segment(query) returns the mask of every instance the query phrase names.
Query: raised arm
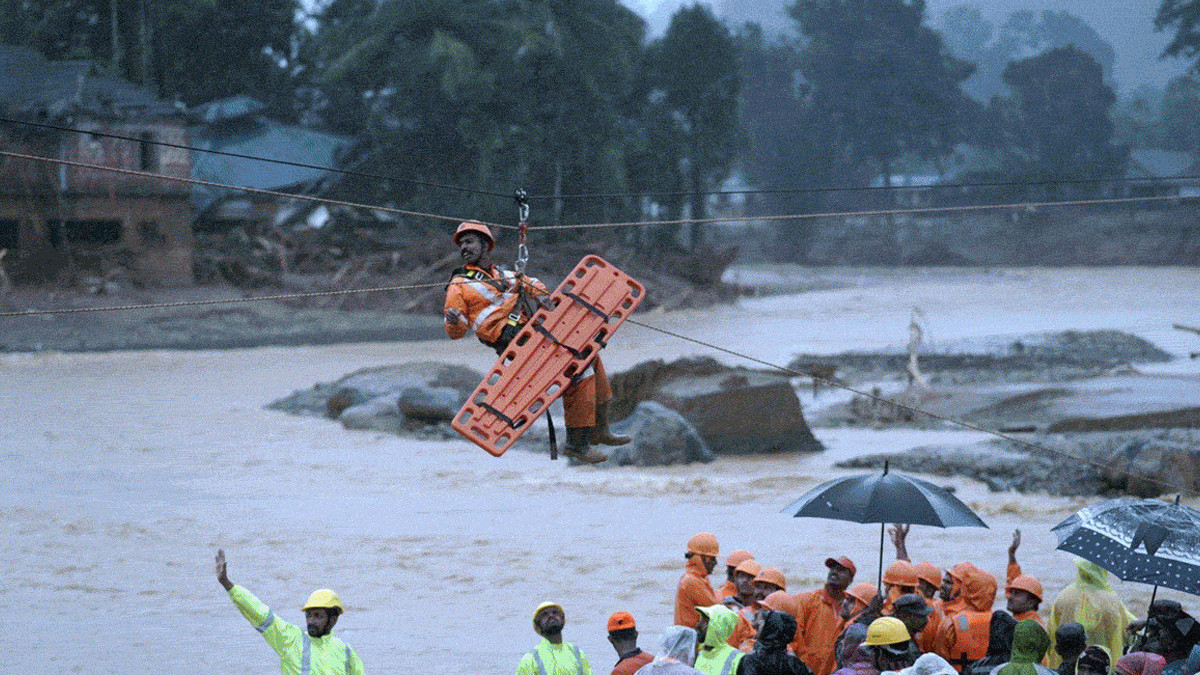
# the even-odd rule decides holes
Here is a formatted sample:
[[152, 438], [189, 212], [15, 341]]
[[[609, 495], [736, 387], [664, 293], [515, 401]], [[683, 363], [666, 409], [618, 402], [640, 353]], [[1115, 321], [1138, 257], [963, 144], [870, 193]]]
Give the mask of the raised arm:
[[1016, 558], [1016, 554], [1021, 542], [1021, 533], [1019, 529], [1015, 529], [1013, 535], [1012, 541], [1008, 550], [1008, 563], [1006, 571], [1006, 580], [1009, 585], [1014, 579], [1022, 574], [1022, 569]]
[[906, 524], [895, 524], [888, 530], [896, 551], [896, 560], [911, 561], [906, 548], [906, 539], [910, 526]]
[[216, 555], [215, 568], [217, 579], [222, 586], [227, 591], [231, 591], [234, 585], [228, 578], [227, 573], [227, 565], [225, 555], [223, 549], [219, 549]]

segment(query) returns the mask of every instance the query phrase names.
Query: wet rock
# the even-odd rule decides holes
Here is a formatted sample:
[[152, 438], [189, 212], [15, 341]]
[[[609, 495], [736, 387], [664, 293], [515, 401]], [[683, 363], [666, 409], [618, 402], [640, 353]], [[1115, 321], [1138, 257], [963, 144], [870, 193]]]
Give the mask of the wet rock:
[[402, 415], [411, 419], [434, 423], [452, 421], [465, 400], [459, 391], [448, 387], [438, 387], [418, 386], [405, 388], [397, 398], [397, 408]]
[[714, 455], [696, 429], [682, 415], [656, 402], [644, 402], [637, 405], [633, 415], [620, 424], [614, 426], [614, 430], [633, 439], [628, 445], [605, 449], [610, 453], [608, 463], [618, 465], [659, 466], [690, 463], [695, 461], [708, 462], [714, 460]]
[[369, 401], [348, 407], [339, 415], [338, 420], [348, 429], [385, 431], [391, 433], [398, 433], [404, 422], [404, 416], [397, 410], [397, 394], [385, 394]]
[[643, 401], [653, 401], [679, 413], [693, 426], [711, 450], [717, 454], [736, 454], [793, 451], [818, 451], [823, 449], [805, 421], [799, 400], [789, 378], [781, 374], [728, 367], [710, 358], [695, 358], [667, 363], [661, 360], [645, 362], [612, 378], [614, 397], [609, 409], [617, 420]]

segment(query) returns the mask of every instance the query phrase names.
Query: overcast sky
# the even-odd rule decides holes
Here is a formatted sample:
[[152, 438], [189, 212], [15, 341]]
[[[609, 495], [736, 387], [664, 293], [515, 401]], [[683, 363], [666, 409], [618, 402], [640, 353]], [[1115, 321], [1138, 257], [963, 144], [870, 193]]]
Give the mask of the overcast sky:
[[[1161, 0], [926, 0], [927, 24], [936, 25], [940, 14], [946, 9], [960, 4], [973, 4], [979, 7], [987, 19], [999, 26], [1011, 12], [1024, 9], [1040, 12], [1045, 10], [1066, 11], [1086, 21], [1105, 39], [1111, 43], [1116, 52], [1114, 75], [1121, 90], [1126, 92], [1144, 83], [1160, 86], [1173, 77], [1185, 73], [1189, 64], [1179, 59], [1160, 61], [1158, 57], [1170, 39], [1169, 34], [1154, 32], [1153, 20]], [[625, 4], [647, 17], [654, 32], [661, 32], [674, 9], [684, 4], [691, 4], [691, 0], [623, 0]], [[745, 6], [738, 0], [713, 0], [709, 5], [717, 8]], [[792, 0], [777, 0], [774, 5], [781, 8]], [[772, 23], [771, 18], [765, 16], [761, 23]], [[769, 4], [760, 0], [755, 5]]]

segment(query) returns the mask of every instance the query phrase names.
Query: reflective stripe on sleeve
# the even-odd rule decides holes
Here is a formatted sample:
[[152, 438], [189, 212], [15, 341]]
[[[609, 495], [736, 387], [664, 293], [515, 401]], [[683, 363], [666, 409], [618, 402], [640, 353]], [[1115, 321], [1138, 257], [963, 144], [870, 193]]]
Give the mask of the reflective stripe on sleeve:
[[275, 616], [272, 611], [269, 610], [268, 614], [262, 623], [255, 626], [256, 630], [261, 633], [263, 633], [272, 625], [275, 620]]
[[311, 675], [311, 642], [309, 636], [306, 631], [303, 635], [303, 641], [301, 667], [301, 675]]
[[346, 675], [349, 675], [351, 668], [351, 650], [349, 645], [345, 645], [345, 671]]
[[574, 654], [577, 664], [577, 675], [583, 675], [584, 671], [583, 666], [580, 650], [578, 646], [572, 645]]
[[734, 650], [729, 655], [721, 671], [720, 675], [730, 675], [733, 664], [740, 651]]
[[476, 332], [492, 314], [494, 314], [506, 301], [512, 297], [512, 294], [504, 294], [501, 298], [481, 311], [473, 322], [470, 329], [472, 332]]

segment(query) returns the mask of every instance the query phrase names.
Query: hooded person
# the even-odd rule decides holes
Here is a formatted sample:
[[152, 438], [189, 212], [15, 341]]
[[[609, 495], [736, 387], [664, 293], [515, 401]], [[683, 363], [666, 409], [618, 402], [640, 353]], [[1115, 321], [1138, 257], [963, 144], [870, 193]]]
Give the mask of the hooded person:
[[715, 605], [708, 607], [697, 608], [702, 617], [697, 629], [700, 648], [693, 667], [706, 675], [732, 675], [745, 654], [728, 643], [729, 638], [738, 622], [737, 614], [723, 605]]
[[696, 654], [696, 630], [685, 626], [673, 625], [667, 627], [662, 633], [658, 652], [653, 661], [643, 666], [637, 671], [635, 675], [695, 675], [699, 672], [691, 666]]
[[926, 653], [918, 657], [912, 666], [899, 671], [899, 675], [954, 675], [955, 672], [953, 668], [946, 660], [934, 653]]
[[946, 617], [939, 628], [934, 650], [961, 672], [964, 667], [988, 655], [992, 632], [993, 607], [997, 590], [996, 578], [989, 573], [969, 563], [964, 563], [955, 566], [959, 581], [960, 595], [954, 599], [962, 601], [962, 610]]
[[1106, 647], [1099, 645], [1090, 645], [1082, 652], [1076, 662], [1075, 675], [1110, 675], [1112, 663], [1111, 654]]
[[565, 626], [565, 611], [560, 604], [553, 602], [543, 602], [535, 608], [532, 621], [535, 632], [544, 639], [531, 651], [522, 656], [515, 671], [517, 675], [591, 675], [592, 671], [587, 659], [578, 647], [563, 640], [562, 631]]
[[[1058, 626], [1074, 621], [1083, 625], [1089, 645], [1101, 645], [1107, 648], [1109, 654], [1121, 654], [1125, 645], [1124, 629], [1135, 619], [1113, 590], [1108, 581], [1108, 572], [1094, 563], [1081, 559], [1076, 559], [1077, 579], [1065, 587], [1055, 599], [1051, 607], [1048, 625], [1049, 632], [1054, 636]], [[1056, 651], [1051, 651], [1048, 657], [1048, 665], [1054, 669], [1061, 663]]]
[[788, 648], [796, 633], [796, 619], [786, 612], [767, 610], [763, 614], [761, 627], [753, 650], [742, 659], [737, 675], [813, 675], [807, 665], [793, 654], [789, 653]]
[[795, 640], [796, 655], [817, 675], [830, 675], [836, 668], [835, 645], [845, 626], [841, 613], [843, 600], [856, 572], [856, 566], [847, 556], [829, 558], [824, 562], [828, 571], [825, 585], [819, 589], [794, 596], [793, 611], [797, 625]]
[[939, 590], [940, 603], [944, 619], [948, 619], [964, 609], [966, 605], [965, 600], [962, 596], [962, 584], [965, 572], [974, 567], [970, 562], [963, 562], [953, 566], [944, 572], [942, 584]]
[[1149, 652], [1131, 652], [1119, 658], [1114, 669], [1115, 675], [1161, 675], [1166, 665], [1166, 659], [1161, 655]]
[[1040, 623], [1030, 618], [1018, 622], [1014, 630], [1010, 659], [1007, 663], [998, 666], [990, 671], [992, 675], [1056, 675], [1054, 671], [1040, 664], [1050, 646], [1050, 637]]
[[878, 671], [875, 667], [873, 655], [869, 647], [862, 644], [867, 634], [867, 626], [859, 623], [852, 623], [846, 629], [839, 640], [837, 650], [837, 663], [839, 668], [833, 675], [878, 675]]
[[718, 600], [708, 578], [716, 566], [719, 549], [717, 538], [712, 533], [702, 532], [691, 537], [687, 543], [685, 555], [686, 562], [685, 570], [678, 583], [674, 611], [674, 624], [693, 628], [699, 623], [700, 615], [696, 610], [697, 607], [705, 607], [717, 604]]
[[[734, 633], [740, 633], [736, 647], [742, 651], [748, 653], [752, 651], [762, 628], [763, 622], [767, 614], [772, 611], [784, 613], [793, 616], [793, 598], [784, 591], [780, 590], [772, 593], [755, 604], [755, 611], [748, 635], [744, 632], [745, 626], [740, 620]], [[729, 644], [734, 645], [732, 636]], [[789, 649], [795, 650], [789, 644]]]

